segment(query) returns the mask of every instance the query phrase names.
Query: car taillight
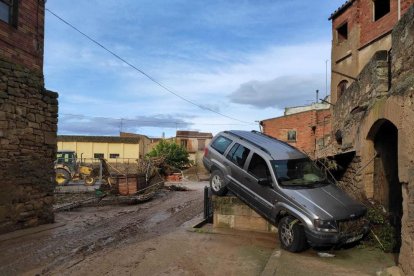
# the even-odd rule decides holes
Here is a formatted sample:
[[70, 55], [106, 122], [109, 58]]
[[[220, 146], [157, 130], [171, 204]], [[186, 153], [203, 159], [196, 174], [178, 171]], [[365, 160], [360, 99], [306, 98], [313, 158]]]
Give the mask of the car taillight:
[[207, 156], [208, 154], [208, 149], [209, 148], [205, 147], [204, 152], [204, 156]]

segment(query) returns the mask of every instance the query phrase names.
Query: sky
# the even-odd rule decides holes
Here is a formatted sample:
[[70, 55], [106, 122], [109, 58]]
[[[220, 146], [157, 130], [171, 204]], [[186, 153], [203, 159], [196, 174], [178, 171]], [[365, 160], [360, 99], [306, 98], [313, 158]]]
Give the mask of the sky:
[[[321, 98], [329, 91], [331, 40], [331, 23], [328, 19], [331, 13], [343, 4], [345, 0], [223, 0], [219, 1], [211, 0], [87, 0], [55, 0], [46, 2], [46, 10], [44, 70], [46, 88], [59, 93], [59, 112], [58, 135], [101, 135], [118, 136], [120, 131], [143, 134], [152, 137], [174, 137], [177, 130], [193, 130], [216, 133], [227, 129], [259, 130], [258, 121], [283, 115], [284, 108], [310, 104], [316, 100], [315, 90], [319, 89]], [[54, 16], [51, 12], [56, 14], [129, 63], [128, 65], [92, 42]]]

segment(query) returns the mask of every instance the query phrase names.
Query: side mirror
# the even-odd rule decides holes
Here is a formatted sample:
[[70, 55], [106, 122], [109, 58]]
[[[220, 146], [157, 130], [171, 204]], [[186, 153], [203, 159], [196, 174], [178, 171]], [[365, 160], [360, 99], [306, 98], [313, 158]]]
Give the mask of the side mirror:
[[271, 183], [268, 178], [259, 178], [258, 180], [258, 184], [264, 186], [271, 186]]

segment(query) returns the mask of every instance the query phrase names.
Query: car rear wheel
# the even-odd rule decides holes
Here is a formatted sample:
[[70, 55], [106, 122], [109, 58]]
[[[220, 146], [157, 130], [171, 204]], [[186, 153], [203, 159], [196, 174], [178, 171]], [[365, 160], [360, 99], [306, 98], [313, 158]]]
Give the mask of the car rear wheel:
[[278, 227], [279, 240], [280, 240], [283, 249], [292, 252], [301, 252], [307, 248], [307, 243], [304, 228], [297, 219], [291, 216], [286, 216], [280, 220]]
[[219, 196], [223, 196], [228, 192], [227, 188], [224, 183], [224, 178], [222, 173], [218, 170], [214, 170], [211, 174], [210, 181], [210, 186], [213, 193], [214, 194]]

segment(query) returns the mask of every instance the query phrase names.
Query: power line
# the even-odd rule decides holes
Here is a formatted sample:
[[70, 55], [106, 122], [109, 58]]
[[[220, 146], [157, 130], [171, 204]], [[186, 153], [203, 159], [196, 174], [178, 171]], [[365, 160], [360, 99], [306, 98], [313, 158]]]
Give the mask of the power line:
[[252, 122], [248, 122], [237, 119], [224, 114], [214, 110], [208, 107], [200, 105], [184, 97], [173, 91], [160, 82], [158, 81], [148, 74], [123, 58], [111, 50], [76, 27], [52, 11], [50, 9], [46, 8], [47, 11], [61, 21], [85, 37], [89, 40], [103, 49], [109, 53], [141, 74], [168, 92], [179, 98], [184, 101], [193, 105], [201, 109], [206, 110], [227, 118], [233, 120], [243, 123], [248, 124], [253, 124]]
[[[173, 121], [165, 120], [142, 120], [138, 119], [118, 118], [111, 117], [97, 116], [92, 116], [79, 114], [61, 113], [60, 114], [60, 115], [67, 116], [83, 118], [98, 119], [110, 120], [119, 121], [121, 122], [121, 125], [123, 125], [123, 122], [127, 121], [131, 122], [144, 123], [158, 123], [163, 124], [182, 125], [188, 125], [192, 123], [186, 122]], [[217, 126], [224, 125], [222, 126], [229, 125], [233, 125], [244, 126], [247, 124], [240, 124], [230, 123], [226, 124], [202, 123], [197, 123], [197, 125], [206, 125]]]

